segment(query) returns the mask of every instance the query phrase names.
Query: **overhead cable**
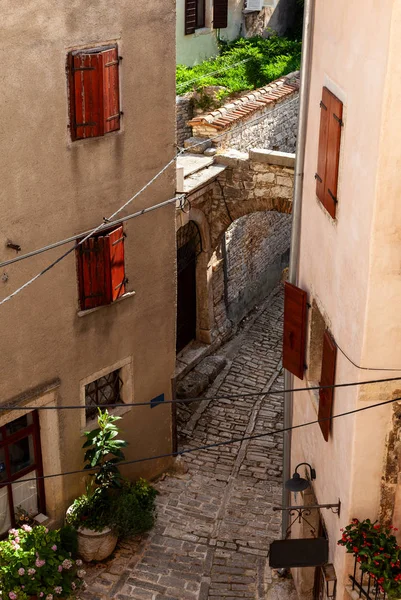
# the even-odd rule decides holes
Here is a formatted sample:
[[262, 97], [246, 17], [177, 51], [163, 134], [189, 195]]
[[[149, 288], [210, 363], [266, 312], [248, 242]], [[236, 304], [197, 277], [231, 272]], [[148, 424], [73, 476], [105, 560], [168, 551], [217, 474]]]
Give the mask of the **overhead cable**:
[[[252, 434], [231, 439], [186, 449], [178, 450], [174, 452], [125, 461], [118, 463], [118, 467], [147, 462], [153, 460], [160, 460], [166, 458], [179, 456], [199, 451], [206, 451], [214, 448], [231, 445], [232, 444], [269, 437], [280, 434], [329, 421], [339, 418], [363, 412], [371, 409], [380, 407], [400, 401], [401, 401], [401, 396], [393, 399], [381, 402], [342, 413], [296, 425], [286, 428], [277, 429], [273, 431], [257, 434]], [[31, 481], [36, 481], [78, 474], [89, 474], [93, 472], [97, 472], [99, 468], [90, 468], [28, 478], [24, 478], [24, 483]], [[17, 483], [14, 481], [2, 481], [0, 485], [11, 485]]]
[[[151, 402], [101, 404], [99, 409], [110, 408], [144, 407], [148, 406], [152, 407], [173, 404], [185, 404], [195, 402], [199, 402], [217, 400], [236, 400], [251, 397], [261, 397], [279, 394], [321, 390], [350, 387], [373, 384], [400, 381], [401, 377], [390, 378], [364, 381], [360, 382], [352, 382], [328, 385], [320, 385], [288, 389], [274, 389], [263, 392], [252, 392], [233, 394], [222, 394], [217, 396], [203, 397], [196, 397], [183, 399], [165, 400], [155, 404]], [[61, 405], [57, 406], [53, 405], [34, 406], [20, 405], [0, 405], [0, 411], [8, 411], [63, 410], [84, 410], [88, 407], [84, 404], [78, 405]]]

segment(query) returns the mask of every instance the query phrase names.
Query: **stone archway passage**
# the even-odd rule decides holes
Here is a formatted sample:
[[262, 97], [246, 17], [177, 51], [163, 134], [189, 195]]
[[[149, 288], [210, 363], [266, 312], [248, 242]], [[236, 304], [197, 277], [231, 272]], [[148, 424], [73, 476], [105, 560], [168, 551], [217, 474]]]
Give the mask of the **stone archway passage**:
[[178, 353], [189, 343], [196, 338], [197, 316], [196, 285], [196, 261], [198, 256], [202, 251], [202, 246], [200, 233], [195, 221], [190, 221], [178, 230], [177, 235], [177, 326], [176, 349]]

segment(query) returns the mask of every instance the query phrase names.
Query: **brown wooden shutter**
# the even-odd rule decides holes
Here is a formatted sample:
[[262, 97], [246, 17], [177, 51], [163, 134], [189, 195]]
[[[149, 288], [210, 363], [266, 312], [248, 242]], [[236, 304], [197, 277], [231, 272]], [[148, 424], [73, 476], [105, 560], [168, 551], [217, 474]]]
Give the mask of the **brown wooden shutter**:
[[196, 30], [197, 10], [197, 0], [185, 0], [185, 35], [193, 34]]
[[300, 379], [303, 379], [305, 364], [305, 348], [307, 313], [307, 296], [306, 292], [286, 281], [285, 286], [284, 309], [283, 355], [283, 367]]
[[81, 52], [71, 56], [70, 65], [71, 65], [70, 86], [71, 126], [71, 135], [73, 140], [94, 137], [103, 135], [104, 131], [103, 110], [103, 68], [101, 55], [96, 53], [85, 53]]
[[106, 254], [105, 258], [108, 282], [108, 296], [109, 302], [115, 301], [125, 293], [126, 287], [124, 248], [124, 236], [123, 227], [120, 226], [106, 236], [106, 241], [105, 250]]
[[120, 129], [120, 113], [119, 90], [119, 66], [118, 49], [116, 47], [102, 52], [103, 86], [104, 126], [104, 134]]
[[214, 0], [213, 24], [213, 29], [226, 28], [228, 25], [228, 0]]
[[[320, 385], [325, 386], [335, 385], [335, 376], [337, 349], [334, 340], [327, 329], [324, 334], [321, 376]], [[327, 419], [319, 423], [324, 438], [327, 442], [331, 428], [331, 421], [329, 418], [332, 414], [332, 408], [334, 393], [334, 388], [319, 389], [319, 404], [318, 419]]]
[[107, 304], [107, 286], [104, 255], [105, 253], [105, 238], [101, 236], [90, 238], [78, 247], [78, 272], [81, 310], [85, 310]]
[[324, 86], [322, 93], [322, 99], [320, 104], [321, 112], [317, 171], [315, 176], [316, 178], [316, 194], [323, 205], [332, 217], [335, 219], [337, 199], [338, 175], [341, 135], [343, 105], [341, 101]]

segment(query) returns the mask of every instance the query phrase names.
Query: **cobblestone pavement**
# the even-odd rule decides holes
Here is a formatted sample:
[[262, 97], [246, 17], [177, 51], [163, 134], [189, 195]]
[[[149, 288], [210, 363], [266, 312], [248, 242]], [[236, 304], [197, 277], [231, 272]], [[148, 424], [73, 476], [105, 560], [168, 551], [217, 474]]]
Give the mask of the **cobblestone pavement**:
[[[174, 473], [163, 477], [158, 483], [158, 517], [156, 526], [145, 538], [121, 544], [112, 560], [88, 569], [88, 590], [83, 597], [89, 600], [112, 598], [118, 600], [233, 600], [244, 599], [265, 600], [275, 598], [296, 600], [291, 582], [275, 581], [268, 566], [267, 553], [270, 542], [279, 536], [281, 514], [272, 512], [272, 505], [281, 503], [282, 435], [275, 435], [184, 455], [180, 458], [181, 474]], [[267, 394], [271, 390], [282, 389], [281, 344], [283, 305], [282, 289], [280, 285], [247, 322], [240, 333], [218, 353], [226, 353], [229, 362], [209, 390], [208, 395], [267, 392], [259, 396], [187, 404], [178, 416], [180, 431], [179, 448], [191, 448], [224, 440], [277, 430], [282, 427], [282, 393]]]

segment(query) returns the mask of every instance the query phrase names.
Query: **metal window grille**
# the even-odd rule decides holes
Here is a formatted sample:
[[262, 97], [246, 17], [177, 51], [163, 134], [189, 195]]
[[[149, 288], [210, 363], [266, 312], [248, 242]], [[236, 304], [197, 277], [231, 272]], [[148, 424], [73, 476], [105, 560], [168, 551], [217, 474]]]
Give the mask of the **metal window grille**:
[[98, 413], [98, 407], [110, 404], [118, 404], [122, 402], [121, 395], [121, 391], [123, 383], [120, 376], [120, 371], [116, 370], [92, 382], [85, 386], [86, 419], [93, 419]]

